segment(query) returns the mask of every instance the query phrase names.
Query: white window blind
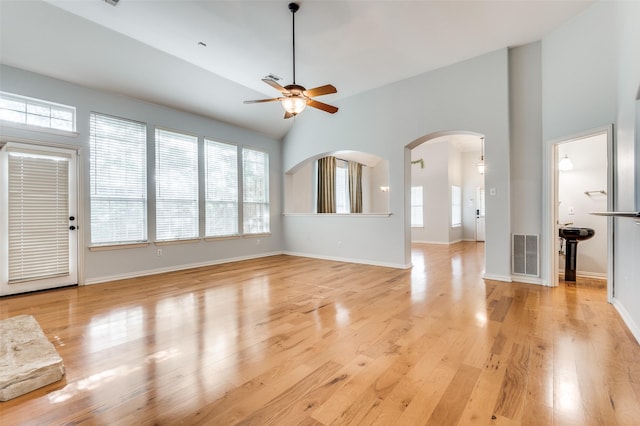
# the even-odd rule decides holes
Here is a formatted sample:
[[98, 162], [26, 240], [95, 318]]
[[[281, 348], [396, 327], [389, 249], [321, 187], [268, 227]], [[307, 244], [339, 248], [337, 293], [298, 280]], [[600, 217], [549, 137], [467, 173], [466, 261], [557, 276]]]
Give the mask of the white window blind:
[[205, 193], [206, 205], [206, 217], [205, 236], [229, 236], [238, 234], [238, 179], [237, 146], [205, 139], [205, 171], [206, 189]]
[[69, 157], [48, 156], [19, 152], [9, 152], [8, 161], [9, 174], [8, 195], [8, 250], [9, 254], [8, 271], [9, 282], [55, 277], [69, 274]]
[[269, 168], [268, 157], [267, 153], [247, 148], [243, 148], [242, 152], [243, 174], [243, 230], [244, 234], [249, 234], [266, 233], [270, 232], [270, 221], [268, 183]]
[[156, 128], [156, 241], [163, 241], [198, 238], [199, 234], [198, 179], [198, 144], [197, 136]]
[[423, 220], [424, 215], [423, 202], [423, 186], [416, 186], [411, 188], [411, 227], [424, 227]]
[[350, 210], [348, 179], [348, 172], [347, 163], [342, 160], [337, 160], [336, 167], [335, 185], [336, 185], [335, 191], [336, 199], [336, 213], [349, 213]]
[[5, 92], [0, 92], [0, 119], [16, 123], [27, 125], [67, 131], [75, 131], [75, 125], [76, 111], [75, 107], [64, 105]]
[[461, 187], [454, 185], [451, 188], [451, 227], [458, 227], [462, 225], [462, 200]]
[[147, 172], [146, 124], [104, 115], [93, 113], [90, 116], [90, 186], [91, 208], [91, 243], [96, 245], [119, 244], [142, 242], [147, 240]]

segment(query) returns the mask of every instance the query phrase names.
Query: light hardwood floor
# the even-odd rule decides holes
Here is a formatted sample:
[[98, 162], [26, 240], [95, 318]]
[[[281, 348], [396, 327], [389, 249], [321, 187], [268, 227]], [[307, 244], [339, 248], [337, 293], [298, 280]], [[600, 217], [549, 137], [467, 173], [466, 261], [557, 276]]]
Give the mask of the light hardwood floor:
[[0, 405], [1, 424], [100, 424], [327, 425], [331, 424], [430, 425], [640, 425], [640, 347], [606, 299], [606, 289], [596, 285], [563, 285], [557, 288], [482, 280], [483, 244], [463, 243], [450, 246], [414, 245], [411, 271], [285, 256], [278, 256], [77, 288], [62, 289], [0, 299], [0, 319], [27, 313], [35, 317], [66, 363], [66, 376], [64, 380]]

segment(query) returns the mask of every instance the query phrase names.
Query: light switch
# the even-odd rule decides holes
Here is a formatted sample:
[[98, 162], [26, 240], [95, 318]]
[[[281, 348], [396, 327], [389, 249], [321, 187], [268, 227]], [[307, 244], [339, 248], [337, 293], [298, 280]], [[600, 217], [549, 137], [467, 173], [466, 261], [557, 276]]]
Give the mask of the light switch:
[[490, 188], [490, 194], [491, 196], [495, 196], [496, 194], [496, 188]]

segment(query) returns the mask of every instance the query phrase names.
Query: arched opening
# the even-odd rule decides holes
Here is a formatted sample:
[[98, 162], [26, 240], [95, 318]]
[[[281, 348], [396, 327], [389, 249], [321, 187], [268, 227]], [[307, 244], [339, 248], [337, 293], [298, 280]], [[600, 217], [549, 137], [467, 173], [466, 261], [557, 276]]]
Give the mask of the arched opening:
[[476, 132], [455, 130], [431, 133], [413, 141], [406, 146], [410, 151], [409, 171], [407, 175], [409, 184], [407, 202], [407, 208], [410, 212], [407, 223], [411, 230], [407, 233], [409, 244], [454, 244], [465, 241], [485, 242], [484, 227], [485, 216], [484, 195], [484, 135]]
[[362, 214], [389, 213], [389, 199], [388, 195], [389, 181], [389, 161], [376, 155], [359, 151], [345, 150], [339, 150], [315, 155], [302, 161], [287, 171], [284, 176], [284, 211], [288, 214], [312, 214], [317, 212], [316, 205], [317, 191], [317, 163], [318, 159], [329, 156], [336, 157], [341, 167], [348, 162], [355, 162], [362, 165], [362, 194], [363, 204]]

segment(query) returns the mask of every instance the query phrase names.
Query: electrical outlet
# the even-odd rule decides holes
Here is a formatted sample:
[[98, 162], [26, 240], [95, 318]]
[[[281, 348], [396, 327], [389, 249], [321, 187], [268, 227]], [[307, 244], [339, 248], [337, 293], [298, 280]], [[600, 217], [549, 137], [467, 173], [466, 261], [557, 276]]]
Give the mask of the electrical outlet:
[[156, 253], [158, 257], [159, 257], [163, 255], [163, 253], [162, 249], [157, 249]]
[[337, 243], [337, 247], [342, 247], [342, 241], [338, 241]]
[[259, 239], [256, 240], [256, 245], [259, 246], [261, 245], [261, 240]]
[[569, 215], [575, 215], [575, 208], [573, 207], [569, 207], [568, 212]]

